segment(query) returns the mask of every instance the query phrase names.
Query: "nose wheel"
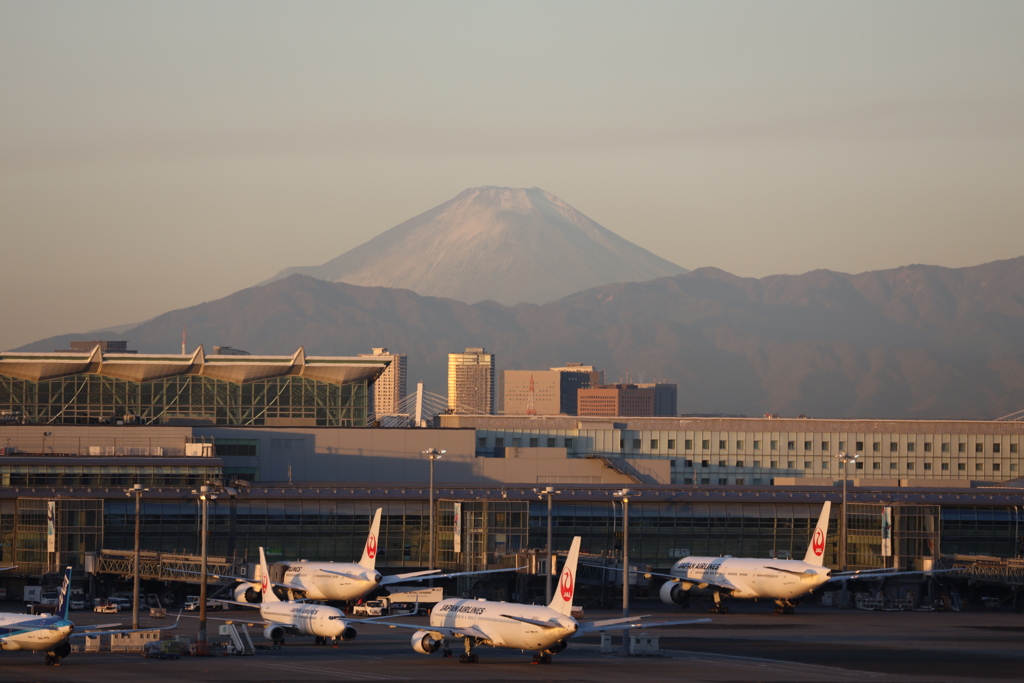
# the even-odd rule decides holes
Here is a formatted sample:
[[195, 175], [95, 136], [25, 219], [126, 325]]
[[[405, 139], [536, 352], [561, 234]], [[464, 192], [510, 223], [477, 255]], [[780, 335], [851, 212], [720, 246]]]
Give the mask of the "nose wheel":
[[533, 664], [550, 664], [552, 660], [551, 655], [546, 653], [538, 653], [533, 656]]

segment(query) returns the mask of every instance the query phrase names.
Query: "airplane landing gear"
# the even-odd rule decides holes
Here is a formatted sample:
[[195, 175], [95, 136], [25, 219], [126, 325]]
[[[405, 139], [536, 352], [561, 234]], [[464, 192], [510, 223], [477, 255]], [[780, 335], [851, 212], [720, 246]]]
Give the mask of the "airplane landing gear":
[[774, 614], [787, 614], [787, 615], [795, 613], [795, 606], [787, 601], [777, 601], [775, 611], [774, 609]]
[[533, 664], [550, 664], [552, 660], [550, 654], [544, 653], [536, 653], [533, 658]]
[[472, 653], [472, 648], [473, 642], [471, 638], [467, 637], [464, 640], [465, 653], [460, 656], [460, 663], [478, 663], [478, 656]]
[[59, 666], [61, 658], [52, 652], [48, 652], [45, 656], [45, 664], [49, 666]]
[[720, 592], [716, 591], [714, 593], [714, 603], [710, 609], [710, 613], [721, 614], [727, 614], [729, 611], [727, 605], [721, 601], [721, 596]]

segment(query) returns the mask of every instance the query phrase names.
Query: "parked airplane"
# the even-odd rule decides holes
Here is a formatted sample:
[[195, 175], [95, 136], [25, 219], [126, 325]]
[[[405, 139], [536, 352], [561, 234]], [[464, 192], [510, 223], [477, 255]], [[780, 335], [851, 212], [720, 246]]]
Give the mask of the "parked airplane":
[[[280, 600], [270, 587], [269, 576], [264, 549], [260, 547], [260, 555], [263, 601], [259, 605], [262, 622], [234, 619], [215, 619], [219, 621], [245, 621], [249, 623], [262, 623], [264, 627], [264, 636], [276, 644], [283, 644], [285, 635], [311, 635], [316, 637], [318, 643], [326, 642], [329, 637], [337, 644], [338, 640], [350, 640], [356, 637], [356, 630], [346, 623], [345, 616], [341, 610], [329, 606]], [[251, 603], [223, 600], [218, 601], [226, 603], [254, 607]]]
[[[72, 568], [67, 566], [56, 610], [54, 615], [32, 615], [8, 613], [0, 613], [0, 650], [9, 651], [46, 651], [45, 664], [50, 665], [59, 665], [61, 659], [69, 655], [72, 650], [68, 639], [110, 634], [125, 634], [143, 631], [166, 630], [176, 628], [178, 621], [168, 627], [127, 630], [97, 630], [74, 633], [75, 625], [68, 618], [70, 599], [70, 581]], [[87, 628], [98, 628], [96, 625]]]
[[[308, 600], [323, 600], [353, 602], [365, 596], [378, 587], [406, 581], [416, 581], [511, 570], [496, 570], [442, 574], [436, 569], [384, 576], [375, 570], [378, 547], [379, 530], [382, 508], [377, 508], [374, 515], [361, 558], [358, 563], [312, 562], [292, 562], [287, 565], [282, 582], [272, 582], [274, 586], [290, 590], [293, 597], [300, 596]], [[257, 587], [262, 585], [244, 577], [213, 575], [217, 578], [230, 578], [244, 582], [235, 588], [235, 601], [254, 604], [259, 601]]]
[[446, 638], [463, 639], [465, 652], [459, 659], [464, 663], [475, 663], [479, 660], [472, 647], [479, 645], [534, 651], [533, 663], [551, 663], [551, 655], [565, 650], [571, 637], [600, 631], [708, 622], [704, 619], [658, 623], [644, 623], [641, 616], [579, 623], [571, 614], [576, 584], [576, 571], [581, 538], [577, 536], [573, 541], [561, 574], [558, 590], [548, 606], [454, 598], [437, 603], [431, 613], [429, 628], [420, 624], [374, 619], [372, 623], [415, 630], [411, 640], [413, 651], [428, 655], [444, 647], [444, 656], [450, 656]]
[[660, 600], [671, 605], [688, 605], [690, 591], [694, 588], [712, 590], [714, 599], [712, 612], [725, 613], [729, 610], [722, 601], [722, 595], [740, 599], [770, 599], [776, 603], [775, 614], [793, 614], [796, 603], [829, 581], [846, 579], [885, 572], [885, 576], [924, 573], [919, 571], [868, 570], [834, 573], [823, 564], [831, 502], [825, 501], [803, 561], [789, 560], [723, 557], [686, 557], [676, 562], [668, 574], [642, 572], [647, 576], [660, 576], [668, 579], [660, 589]]

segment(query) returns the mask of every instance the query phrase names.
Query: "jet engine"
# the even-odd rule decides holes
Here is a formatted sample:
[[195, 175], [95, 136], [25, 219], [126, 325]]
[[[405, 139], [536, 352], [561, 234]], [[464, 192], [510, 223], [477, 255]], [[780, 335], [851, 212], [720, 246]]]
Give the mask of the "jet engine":
[[437, 651], [442, 646], [443, 638], [435, 638], [439, 633], [421, 630], [414, 633], [411, 640], [412, 648], [417, 652], [423, 654], [430, 654]]
[[234, 601], [254, 604], [262, 603], [262, 593], [256, 590], [254, 586], [248, 583], [242, 583], [234, 589]]
[[55, 647], [54, 646], [53, 652], [57, 657], [62, 659], [70, 655], [71, 651], [71, 647], [70, 643], [66, 640], [64, 640]]
[[346, 626], [345, 630], [342, 633], [339, 637], [342, 641], [347, 641], [355, 639], [357, 635], [357, 630], [350, 626]]
[[568, 642], [565, 640], [559, 640], [554, 644], [550, 647], [543, 651], [548, 654], [556, 654], [564, 650], [568, 647]]
[[264, 630], [264, 637], [274, 643], [282, 642], [285, 635], [285, 629], [279, 625], [269, 625]]
[[686, 605], [689, 601], [689, 589], [679, 582], [673, 581], [667, 581], [662, 586], [660, 590], [660, 598], [665, 604], [672, 605]]

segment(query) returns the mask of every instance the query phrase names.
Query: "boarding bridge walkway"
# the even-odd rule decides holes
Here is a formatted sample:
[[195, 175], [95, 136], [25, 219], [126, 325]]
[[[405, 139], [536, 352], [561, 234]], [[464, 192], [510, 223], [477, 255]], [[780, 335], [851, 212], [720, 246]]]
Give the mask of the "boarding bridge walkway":
[[951, 555], [943, 555], [937, 563], [936, 569], [959, 569], [953, 576], [958, 579], [966, 579], [988, 584], [1008, 586], [1016, 588], [1024, 585], [1024, 558], [1004, 558], [985, 556]]
[[[199, 584], [200, 580], [202, 560], [202, 556], [146, 551], [140, 551], [139, 578], [166, 581], [180, 581]], [[134, 551], [121, 551], [104, 549], [96, 556], [93, 572], [99, 574], [114, 574], [127, 578], [134, 577]], [[247, 562], [245, 558], [207, 556], [207, 574], [245, 576], [247, 571]], [[225, 581], [210, 578], [208, 583], [220, 583]]]

